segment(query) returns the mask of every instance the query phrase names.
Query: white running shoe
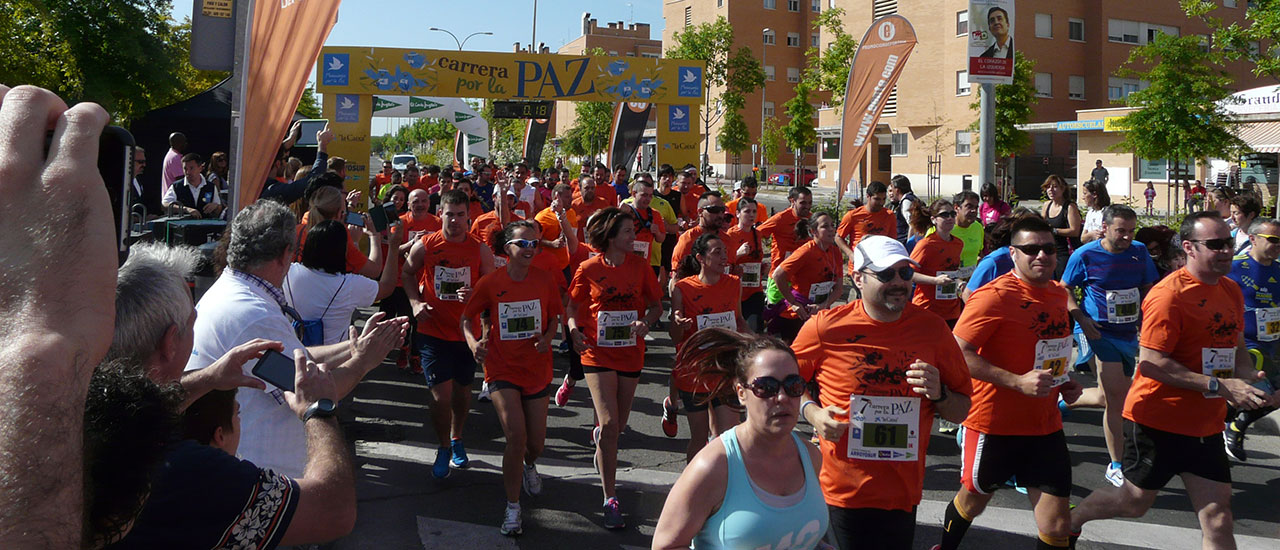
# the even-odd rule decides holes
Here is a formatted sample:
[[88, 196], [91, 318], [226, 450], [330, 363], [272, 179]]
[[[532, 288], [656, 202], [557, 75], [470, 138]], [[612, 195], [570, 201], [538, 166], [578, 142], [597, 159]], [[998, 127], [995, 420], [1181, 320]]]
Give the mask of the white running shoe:
[[1122, 487], [1124, 483], [1124, 475], [1121, 467], [1117, 466], [1116, 462], [1110, 462], [1107, 467], [1104, 476], [1107, 481], [1117, 488]]
[[521, 509], [518, 504], [514, 506], [508, 504], [505, 509], [504, 518], [500, 531], [502, 535], [509, 536], [520, 535], [522, 531]]
[[490, 393], [490, 388], [488, 382], [483, 382], [482, 387], [477, 397], [478, 401], [483, 402], [491, 402]]
[[532, 496], [538, 496], [542, 489], [542, 482], [536, 469], [536, 465], [530, 464], [525, 464], [523, 474], [523, 488], [526, 493]]

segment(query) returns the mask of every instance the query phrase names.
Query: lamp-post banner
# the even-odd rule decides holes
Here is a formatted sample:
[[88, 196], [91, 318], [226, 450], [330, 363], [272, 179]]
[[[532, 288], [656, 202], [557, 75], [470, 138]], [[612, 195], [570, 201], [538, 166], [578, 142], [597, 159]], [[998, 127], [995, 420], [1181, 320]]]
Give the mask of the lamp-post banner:
[[1011, 84], [1013, 80], [1015, 53], [1014, 42], [1014, 32], [1015, 4], [1014, 0], [970, 0], [968, 13], [969, 17], [968, 47], [969, 57], [968, 79], [970, 83], [982, 83]]

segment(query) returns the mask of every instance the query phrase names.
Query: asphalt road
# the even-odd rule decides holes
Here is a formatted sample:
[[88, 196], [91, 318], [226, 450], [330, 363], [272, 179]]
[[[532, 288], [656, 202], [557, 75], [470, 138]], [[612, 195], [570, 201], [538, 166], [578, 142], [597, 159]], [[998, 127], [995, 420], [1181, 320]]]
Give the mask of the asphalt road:
[[[436, 444], [428, 442], [426, 389], [420, 377], [403, 374], [388, 363], [376, 370], [356, 389], [350, 411], [356, 418], [346, 426], [357, 453], [359, 517], [353, 534], [326, 547], [335, 549], [380, 548], [464, 549], [485, 548], [557, 549], [562, 548], [623, 549], [647, 548], [668, 490], [684, 465], [683, 450], [688, 431], [682, 419], [679, 437], [666, 439], [660, 429], [660, 412], [673, 352], [666, 334], [659, 331], [650, 346], [630, 422], [620, 441], [619, 496], [628, 525], [621, 531], [605, 531], [600, 510], [602, 496], [592, 464], [589, 432], [593, 424], [588, 390], [580, 384], [566, 408], [550, 407], [546, 450], [538, 465], [545, 485], [540, 497], [523, 496], [524, 535], [514, 539], [498, 534], [504, 503], [500, 473], [503, 436], [491, 403], [476, 403], [469, 416], [464, 438], [474, 465], [443, 480], [433, 480], [429, 472]], [[1280, 549], [1280, 436], [1252, 435], [1249, 440], [1250, 462], [1233, 464], [1235, 529], [1240, 549]], [[1155, 506], [1144, 518], [1091, 523], [1079, 545], [1080, 549], [1199, 548], [1199, 526], [1180, 482], [1176, 480], [1158, 498]], [[934, 434], [928, 453], [924, 500], [919, 509], [915, 548], [927, 549], [939, 540], [942, 513], [958, 486], [959, 454], [952, 436]], [[998, 492], [986, 513], [977, 520], [965, 541], [965, 548], [1033, 548], [1035, 527], [1026, 498], [1009, 489]], [[1101, 411], [1075, 411], [1064, 421], [1072, 456], [1075, 503], [1101, 484], [1106, 455], [1101, 429]], [[568, 360], [556, 357], [556, 377], [562, 376]]]

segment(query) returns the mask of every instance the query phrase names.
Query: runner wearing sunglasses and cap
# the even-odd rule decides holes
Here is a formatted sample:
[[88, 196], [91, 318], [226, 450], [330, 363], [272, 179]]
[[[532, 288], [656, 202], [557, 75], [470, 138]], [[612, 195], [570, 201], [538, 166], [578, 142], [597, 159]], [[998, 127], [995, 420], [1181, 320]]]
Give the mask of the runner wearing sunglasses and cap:
[[862, 299], [814, 315], [804, 325], [793, 344], [803, 378], [817, 381], [818, 401], [804, 401], [801, 412], [819, 435], [823, 459], [820, 477], [837, 543], [843, 549], [856, 547], [899, 549], [911, 549], [915, 531], [915, 510], [922, 497], [925, 456], [934, 415], [957, 423], [964, 419], [970, 406], [971, 381], [963, 356], [954, 339], [937, 337], [950, 331], [942, 317], [911, 303], [911, 281], [917, 265], [898, 241], [880, 234], [864, 237], [853, 249], [853, 282], [862, 290]]

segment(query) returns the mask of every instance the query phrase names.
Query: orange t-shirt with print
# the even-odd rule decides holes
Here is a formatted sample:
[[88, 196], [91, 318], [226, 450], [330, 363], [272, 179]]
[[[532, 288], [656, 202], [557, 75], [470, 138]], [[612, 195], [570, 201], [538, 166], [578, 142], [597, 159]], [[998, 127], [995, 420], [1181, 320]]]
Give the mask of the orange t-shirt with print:
[[462, 313], [468, 318], [478, 318], [483, 312], [488, 318], [488, 345], [483, 367], [485, 383], [499, 380], [512, 383], [523, 389], [525, 394], [533, 394], [546, 388], [551, 383], [553, 358], [551, 348], [539, 353], [535, 348], [536, 341], [564, 312], [555, 278], [550, 272], [532, 267], [522, 281], [514, 281], [506, 269], [499, 269], [479, 279]]
[[849, 436], [847, 430], [838, 441], [820, 440], [824, 458], [819, 478], [827, 504], [847, 508], [871, 508], [909, 511], [921, 501], [925, 461], [935, 409], [933, 402], [916, 393], [908, 383], [906, 373], [917, 359], [938, 368], [943, 386], [955, 394], [968, 395], [973, 393], [969, 371], [961, 351], [953, 338], [948, 337], [949, 328], [938, 315], [908, 304], [897, 321], [881, 322], [868, 316], [860, 300], [818, 313], [803, 325], [792, 345], [803, 378], [817, 381], [820, 405], [849, 409], [853, 395], [917, 398], [918, 430], [917, 461], [874, 460], [848, 457]]
[[[492, 237], [494, 233], [501, 231], [503, 227], [499, 220], [497, 211], [495, 210], [481, 215], [478, 219], [474, 220], [468, 234], [470, 234], [478, 239], [487, 246], [492, 246]], [[509, 222], [519, 221], [523, 219], [512, 212], [509, 216]]]
[[[801, 246], [777, 267], [786, 271], [791, 288], [807, 299], [809, 303], [816, 304], [825, 301], [834, 289], [834, 283], [844, 276], [841, 272], [842, 254], [835, 243], [823, 251], [816, 241], [811, 240]], [[788, 319], [797, 319], [796, 313], [789, 307], [782, 310], [781, 316]], [[814, 285], [825, 285], [830, 284], [829, 289], [824, 293]]]
[[[1142, 304], [1142, 322], [1140, 341], [1142, 347], [1168, 354], [1175, 361], [1192, 372], [1208, 374], [1205, 370], [1206, 356], [1222, 353], [1222, 348], [1236, 349], [1243, 326], [1244, 304], [1239, 284], [1226, 277], [1221, 277], [1216, 284], [1207, 284], [1197, 279], [1184, 267], [1166, 276], [1148, 292]], [[1124, 417], [1136, 423], [1156, 429], [1193, 437], [1207, 437], [1221, 432], [1227, 409], [1226, 399], [1219, 397], [1205, 397], [1203, 392], [1175, 387], [1145, 375], [1140, 364], [1124, 404]], [[1234, 377], [1234, 363], [1229, 363], [1221, 370], [1227, 377]]]
[[461, 286], [474, 286], [481, 276], [482, 265], [481, 260], [485, 247], [478, 239], [466, 233], [460, 242], [449, 242], [442, 230], [421, 237], [425, 251], [419, 280], [421, 300], [431, 309], [427, 321], [417, 323], [418, 332], [447, 341], [464, 341], [459, 324], [465, 304], [456, 296], [456, 289]]
[[[680, 234], [671, 256], [672, 270], [677, 271], [682, 260], [692, 254], [693, 245], [706, 231], [700, 226], [695, 226]], [[733, 265], [737, 261], [736, 251], [740, 244], [723, 229], [717, 232], [725, 246], [728, 259], [728, 265]]]
[[[762, 292], [768, 275], [763, 265], [763, 255], [762, 240], [755, 229], [742, 230], [735, 224], [727, 232], [728, 237], [734, 241], [736, 245], [734, 251], [736, 258], [734, 263], [742, 269], [742, 273], [740, 277], [742, 284], [742, 297], [744, 301], [754, 295]], [[736, 255], [737, 249], [744, 243], [749, 244], [750, 250], [746, 255]]]
[[[557, 248], [551, 248], [543, 247], [533, 261], [533, 266], [548, 270], [556, 270], [563, 271], [569, 264], [569, 252], [567, 247]], [[542, 239], [546, 241], [554, 241], [561, 237], [561, 225], [554, 211], [549, 207], [539, 212], [534, 219], [542, 227]], [[579, 220], [572, 208], [565, 209], [565, 214], [570, 227], [579, 228]]]
[[[1037, 287], [1020, 280], [1014, 272], [1009, 272], [986, 284], [972, 294], [953, 332], [955, 336], [975, 346], [978, 354], [994, 366], [1018, 375], [1027, 374], [1037, 363], [1037, 350], [1044, 341], [1066, 342], [1065, 351], [1069, 360], [1072, 331], [1067, 309], [1067, 289], [1054, 280], [1048, 287]], [[1050, 391], [1045, 397], [1035, 397], [974, 378], [974, 390], [970, 411], [963, 425], [984, 434], [1011, 435], [1046, 435], [1062, 429], [1062, 418], [1057, 406], [1058, 391]], [[1067, 366], [1065, 358], [1060, 365], [1064, 370]]]
[[[737, 217], [738, 209], [738, 205], [741, 199], [734, 199], [726, 203], [726, 211], [730, 216], [730, 222], [735, 226], [738, 222]], [[758, 225], [763, 222], [768, 218], [767, 209], [764, 204], [756, 201], [756, 213], [755, 224]]]
[[[854, 246], [863, 238], [870, 235], [882, 235], [893, 239], [897, 238], [896, 218], [891, 210], [883, 208], [873, 213], [866, 205], [848, 211], [842, 218], [837, 229], [837, 236], [849, 242], [850, 246]], [[849, 273], [854, 272], [853, 263], [849, 261]]]
[[[695, 326], [693, 330], [686, 331], [680, 341], [675, 343], [677, 353], [683, 345], [697, 330], [716, 326], [737, 331], [736, 319], [741, 312], [741, 292], [739, 279], [732, 275], [722, 275], [716, 283], [709, 285], [703, 282], [698, 274], [678, 280], [674, 286], [682, 294], [680, 307], [682, 316], [694, 320]], [[699, 377], [695, 371], [679, 364], [673, 367], [672, 375], [678, 390], [691, 393], [710, 393], [719, 382], [719, 377]]]
[[759, 225], [756, 229], [762, 238], [772, 238], [770, 262], [775, 266], [779, 265], [792, 253], [800, 247], [805, 242], [797, 238], [795, 231], [795, 225], [800, 219], [790, 207], [777, 213]]
[[[581, 356], [582, 364], [613, 369], [622, 372], [639, 372], [644, 365], [645, 339], [631, 337], [629, 327], [621, 327], [622, 320], [630, 318], [642, 321], [649, 304], [660, 301], [662, 297], [656, 278], [647, 261], [634, 254], [626, 254], [621, 265], [613, 266], [606, 263], [603, 255], [592, 257], [583, 262], [572, 279], [569, 288], [569, 298], [577, 304], [577, 325], [584, 335], [587, 349]], [[606, 320], [605, 333], [608, 345], [599, 345], [598, 320]], [[619, 323], [613, 330], [609, 328], [611, 322]]]
[[[963, 240], [953, 236], [950, 240], [944, 240], [935, 231], [920, 240], [911, 252], [911, 259], [920, 265], [919, 272], [929, 276], [935, 276], [941, 271], [954, 271], [960, 268]], [[964, 282], [956, 280], [953, 284], [955, 298], [945, 299], [937, 299], [937, 285], [916, 283], [912, 303], [940, 315], [946, 320], [958, 319], [964, 306], [959, 294]]]

